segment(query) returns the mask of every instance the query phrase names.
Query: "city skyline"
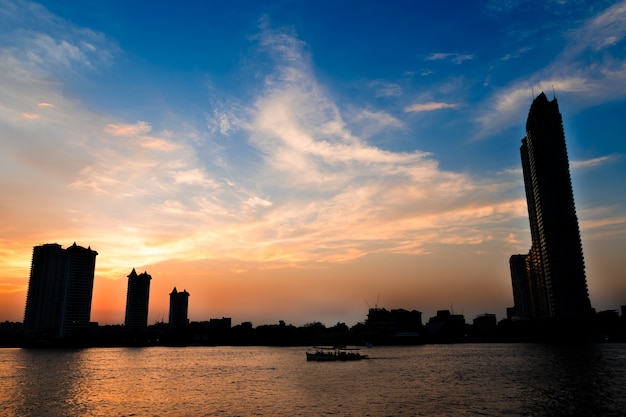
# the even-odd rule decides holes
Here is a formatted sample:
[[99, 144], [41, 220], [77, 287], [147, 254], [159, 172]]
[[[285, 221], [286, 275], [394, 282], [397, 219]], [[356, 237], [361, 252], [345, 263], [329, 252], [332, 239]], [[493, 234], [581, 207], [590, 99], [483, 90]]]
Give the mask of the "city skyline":
[[171, 288], [186, 288], [191, 292], [190, 321], [225, 316], [258, 324], [288, 320], [299, 325], [315, 319], [327, 324], [360, 322], [369, 306], [416, 309], [428, 317], [448, 307], [471, 318], [488, 311], [502, 317], [513, 303], [509, 257], [515, 253], [527, 253], [531, 240], [519, 149], [530, 104], [540, 92], [558, 99], [565, 129], [591, 305], [600, 311], [625, 305], [626, 196], [621, 191], [626, 173], [626, 127], [621, 119], [626, 111], [626, 1], [539, 2], [454, 2], [444, 5], [409, 2], [230, 2], [222, 4], [152, 2], [150, 6], [117, 2], [0, 1], [0, 190], [4, 197], [0, 206], [0, 320], [22, 321], [32, 248], [47, 242], [98, 248], [91, 319], [102, 324], [124, 323], [128, 270], [151, 271], [148, 324], [167, 318]]

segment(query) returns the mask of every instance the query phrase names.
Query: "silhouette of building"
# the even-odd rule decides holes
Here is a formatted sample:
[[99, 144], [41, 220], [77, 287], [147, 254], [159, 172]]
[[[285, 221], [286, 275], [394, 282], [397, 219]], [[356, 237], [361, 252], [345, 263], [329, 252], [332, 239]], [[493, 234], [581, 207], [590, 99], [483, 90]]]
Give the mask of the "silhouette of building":
[[459, 342], [464, 340], [466, 333], [466, 324], [464, 315], [451, 313], [450, 310], [438, 310], [435, 316], [430, 318], [427, 324], [427, 328], [431, 342]]
[[[561, 116], [556, 98], [551, 101], [542, 93], [532, 102], [526, 125], [526, 136], [522, 141], [520, 150], [529, 216], [532, 246], [524, 260], [517, 257], [511, 260], [512, 278], [514, 290], [517, 294], [515, 310], [523, 314], [528, 313], [534, 319], [570, 319], [583, 317], [592, 312], [587, 287], [582, 247], [571, 182], [568, 158]], [[520, 285], [523, 261], [526, 265], [526, 284]], [[529, 298], [523, 298], [527, 289]]]
[[173, 290], [170, 294], [170, 300], [169, 323], [170, 328], [177, 328], [187, 326], [189, 322], [188, 319], [188, 302], [189, 294], [185, 289], [181, 292], [177, 291], [175, 286]]
[[530, 304], [529, 271], [529, 255], [518, 254], [518, 255], [511, 255], [509, 262], [513, 289], [514, 307], [511, 312], [506, 314], [512, 319], [526, 319], [530, 318], [532, 310]]
[[88, 328], [90, 320], [91, 305], [94, 277], [95, 263], [97, 252], [87, 248], [80, 247], [75, 244], [64, 250], [59, 244], [46, 244], [34, 247], [31, 268], [24, 320], [24, 327], [26, 335], [30, 337], [51, 338], [73, 336]]
[[422, 322], [422, 313], [416, 310], [409, 311], [402, 309], [396, 309], [388, 310], [384, 308], [375, 307], [368, 310], [367, 318], [362, 331], [362, 337], [371, 343], [380, 344], [413, 344], [421, 340]]
[[221, 319], [217, 318], [211, 318], [206, 326], [210, 329], [223, 329], [227, 330], [231, 329], [232, 323], [232, 319], [229, 317], [222, 317]]
[[496, 314], [484, 313], [474, 318], [472, 323], [474, 336], [480, 339], [485, 337], [494, 336], [497, 330], [497, 325]]
[[59, 336], [61, 311], [64, 290], [63, 279], [63, 274], [65, 259], [65, 252], [59, 244], [45, 244], [34, 247], [33, 252], [24, 319], [24, 328], [25, 332], [42, 336]]
[[130, 329], [135, 330], [144, 330], [147, 328], [149, 296], [151, 276], [145, 272], [138, 275], [134, 268], [128, 276], [127, 296], [125, 318], [125, 326]]

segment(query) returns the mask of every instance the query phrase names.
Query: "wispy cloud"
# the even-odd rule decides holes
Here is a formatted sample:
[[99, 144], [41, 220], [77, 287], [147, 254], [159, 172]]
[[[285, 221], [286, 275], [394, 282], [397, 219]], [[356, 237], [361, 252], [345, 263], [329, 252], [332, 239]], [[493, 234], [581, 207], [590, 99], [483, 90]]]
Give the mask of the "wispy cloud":
[[489, 0], [484, 4], [485, 10], [489, 13], [500, 15], [500, 14], [514, 10], [522, 4], [524, 4], [524, 0]]
[[[1, 52], [12, 58], [1, 63], [0, 80], [8, 95], [3, 95], [0, 130], [13, 129], [15, 139], [7, 145], [9, 153], [30, 156], [12, 160], [12, 173], [0, 190], [7, 195], [20, 188], [20, 196], [3, 209], [6, 233], [22, 233], [30, 239], [83, 240], [107, 255], [98, 262], [105, 274], [115, 277], [127, 272], [128, 265], [155, 263], [170, 259], [187, 260], [211, 258], [270, 263], [276, 267], [298, 263], [343, 262], [372, 253], [426, 253], [433, 244], [476, 244], [507, 235], [501, 225], [524, 213], [519, 203], [497, 197], [511, 185], [505, 180], [481, 180], [462, 173], [442, 170], [430, 154], [421, 151], [393, 152], [369, 144], [367, 139], [379, 131], [401, 129], [404, 123], [386, 111], [359, 107], [342, 108], [315, 78], [305, 44], [292, 34], [265, 26], [254, 40], [276, 65], [262, 77], [257, 94], [250, 103], [227, 98], [207, 109], [217, 123], [202, 132], [183, 123], [156, 130], [148, 116], [138, 121], [112, 120], [110, 116], [94, 113], [73, 99], [66, 98], [56, 83], [51, 83], [21, 53]], [[38, 121], [46, 131], [45, 138], [27, 122], [15, 119], [15, 109], [50, 109], [51, 113]], [[58, 39], [46, 39], [47, 44], [60, 47], [59, 63], [83, 60], [90, 49], [71, 48]], [[407, 113], [458, 107], [456, 103], [426, 102], [407, 107]], [[246, 155], [216, 143], [216, 138], [237, 131], [229, 143], [240, 140]], [[45, 205], [47, 223], [29, 222], [17, 215], [19, 207], [27, 207], [32, 217], [39, 218]], [[37, 156], [54, 162], [43, 174], [41, 162], [27, 162]], [[58, 149], [58, 156], [45, 149]]]
[[355, 135], [359, 135], [362, 139], [366, 140], [382, 131], [388, 132], [404, 128], [404, 123], [387, 112], [380, 110], [375, 111], [367, 109], [363, 109], [359, 108], [350, 113], [347, 117], [349, 117], [347, 129], [350, 129]]
[[152, 126], [144, 121], [139, 121], [134, 124], [109, 124], [104, 128], [104, 132], [108, 133], [109, 135], [121, 137], [126, 137], [130, 139], [137, 139], [141, 147], [168, 152], [177, 149], [179, 145], [165, 139], [148, 135], [146, 134], [152, 132]]
[[[626, 217], [622, 216], [613, 216], [604, 214], [602, 217], [585, 216], [580, 222], [581, 231], [585, 234], [586, 239], [591, 240], [597, 240], [602, 241], [623, 236], [626, 231]], [[614, 209], [610, 211], [614, 213]]]
[[408, 106], [403, 110], [408, 113], [413, 112], [420, 112], [431, 111], [450, 108], [457, 108], [459, 105], [455, 103], [435, 102], [430, 102], [426, 103], [418, 103]]
[[501, 91], [492, 98], [483, 115], [479, 116], [477, 120], [481, 126], [476, 138], [481, 138], [487, 136], [496, 134], [506, 128], [520, 123], [524, 120], [519, 116], [526, 114], [533, 100], [533, 90], [536, 96], [539, 92], [548, 92], [554, 90], [559, 92], [559, 94], [587, 94], [592, 92], [593, 86], [589, 80], [579, 77], [571, 78], [559, 78], [547, 79], [531, 85], [522, 83], [513, 85], [507, 89]]
[[398, 84], [384, 81], [376, 81], [370, 83], [369, 87], [374, 89], [376, 91], [375, 94], [376, 97], [397, 97], [402, 95], [403, 91], [402, 87]]
[[[476, 119], [480, 127], [476, 137], [478, 139], [497, 134], [504, 129], [520, 123], [519, 114], [524, 114], [532, 100], [532, 92], [549, 91], [553, 89], [560, 95], [568, 95], [574, 108], [582, 108], [626, 97], [626, 59], [617, 49], [613, 50], [616, 45], [624, 42], [626, 34], [626, 1], [621, 1], [585, 21], [580, 26], [569, 31], [567, 39], [569, 45], [546, 67], [522, 80], [514, 81], [506, 87], [498, 90], [486, 100], [486, 105], [476, 107], [485, 111]], [[590, 57], [601, 53], [602, 57], [590, 65]]]
[[501, 61], [507, 61], [511, 60], [516, 59], [525, 54], [533, 49], [532, 47], [522, 47], [512, 52], [508, 53], [501, 58], [500, 57]]
[[458, 65], [466, 61], [474, 59], [474, 55], [469, 54], [449, 53], [433, 53], [426, 56], [425, 59], [427, 61], [437, 61], [441, 60], [451, 62]]
[[23, 292], [26, 288], [26, 286], [22, 284], [22, 285], [14, 283], [0, 283], [0, 294], [12, 294], [18, 292]]
[[604, 11], [591, 19], [579, 29], [573, 32], [573, 39], [582, 43], [580, 46], [572, 45], [572, 49], [585, 48], [591, 48], [595, 50], [601, 50], [615, 45], [620, 42], [624, 42], [624, 35], [626, 32], [626, 2], [622, 0], [614, 4]]
[[581, 169], [592, 168], [614, 162], [618, 159], [618, 155], [608, 155], [604, 156], [580, 161], [571, 161], [570, 164], [571, 168], [576, 169]]
[[109, 124], [104, 128], [105, 132], [115, 136], [132, 136], [141, 134], [148, 133], [152, 130], [151, 126], [147, 123], [143, 121], [140, 121], [135, 124]]

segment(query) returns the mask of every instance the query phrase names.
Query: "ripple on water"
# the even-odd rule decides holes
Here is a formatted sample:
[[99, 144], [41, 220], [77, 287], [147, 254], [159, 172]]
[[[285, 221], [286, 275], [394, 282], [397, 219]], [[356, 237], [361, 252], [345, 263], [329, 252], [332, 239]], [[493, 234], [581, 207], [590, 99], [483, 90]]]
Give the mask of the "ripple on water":
[[626, 408], [626, 345], [588, 345], [575, 347], [523, 344], [488, 345], [431, 345], [411, 347], [377, 347], [368, 352], [372, 360], [340, 363], [306, 362], [303, 348], [212, 347], [57, 350], [0, 349], [0, 415], [9, 417], [26, 416], [252, 416], [449, 416], [516, 416], [621, 416]]

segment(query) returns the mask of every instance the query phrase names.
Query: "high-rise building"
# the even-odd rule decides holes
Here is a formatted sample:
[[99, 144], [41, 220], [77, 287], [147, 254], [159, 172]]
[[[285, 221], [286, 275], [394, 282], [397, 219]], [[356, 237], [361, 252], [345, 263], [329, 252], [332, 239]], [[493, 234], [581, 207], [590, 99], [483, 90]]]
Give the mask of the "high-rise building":
[[511, 255], [509, 262], [513, 289], [514, 306], [513, 316], [520, 319], [526, 319], [531, 317], [532, 308], [531, 307], [531, 299], [529, 283], [529, 255]]
[[26, 335], [47, 338], [63, 337], [75, 335], [89, 326], [96, 255], [96, 251], [78, 246], [74, 243], [71, 247], [64, 250], [59, 244], [45, 244], [34, 248], [25, 311], [24, 326]]
[[64, 288], [63, 272], [65, 265], [65, 252], [59, 244], [44, 244], [33, 248], [30, 276], [25, 308], [24, 325], [25, 332], [30, 335], [57, 337], [60, 330], [60, 322]]
[[134, 268], [128, 276], [127, 296], [125, 318], [125, 326], [130, 329], [135, 330], [143, 330], [147, 329], [149, 296], [151, 276], [146, 272], [139, 274], [138, 275]]
[[175, 328], [187, 326], [189, 322], [188, 319], [188, 302], [189, 294], [185, 289], [181, 292], [177, 291], [175, 286], [173, 290], [170, 294], [170, 300], [169, 323], [170, 328]]
[[[568, 158], [561, 116], [556, 99], [549, 101], [543, 92], [532, 102], [526, 125], [526, 134], [520, 149], [528, 209], [532, 243], [530, 251], [526, 258], [527, 272], [527, 285], [530, 297], [526, 306], [516, 305], [517, 310], [530, 309], [530, 316], [537, 319], [556, 318], [571, 319], [585, 317], [591, 310], [587, 287], [582, 247], [571, 182]], [[516, 273], [522, 269], [518, 265], [515, 269]], [[512, 276], [514, 284], [519, 277]], [[522, 260], [515, 260], [516, 264]]]

